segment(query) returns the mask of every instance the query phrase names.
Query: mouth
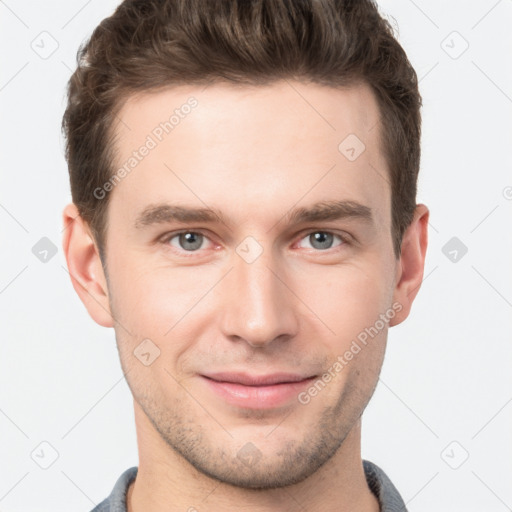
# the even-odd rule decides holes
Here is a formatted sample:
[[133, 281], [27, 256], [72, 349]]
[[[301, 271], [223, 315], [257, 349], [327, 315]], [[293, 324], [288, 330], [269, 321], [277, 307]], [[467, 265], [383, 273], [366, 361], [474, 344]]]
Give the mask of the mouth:
[[200, 376], [211, 391], [221, 400], [237, 407], [255, 409], [267, 409], [279, 407], [288, 404], [294, 400], [297, 401], [297, 397], [300, 392], [314, 381], [317, 376], [308, 376], [286, 373], [278, 373], [263, 375], [252, 375], [244, 373], [216, 373]]

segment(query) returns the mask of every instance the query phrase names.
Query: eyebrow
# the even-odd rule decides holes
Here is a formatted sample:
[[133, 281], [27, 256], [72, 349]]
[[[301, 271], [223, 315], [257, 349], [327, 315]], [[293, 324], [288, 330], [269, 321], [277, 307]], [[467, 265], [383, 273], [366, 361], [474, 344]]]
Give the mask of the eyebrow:
[[[355, 201], [346, 200], [338, 201], [321, 201], [309, 207], [301, 207], [290, 211], [282, 217], [287, 225], [291, 225], [311, 222], [340, 220], [345, 219], [357, 219], [372, 225], [374, 221], [371, 208]], [[220, 222], [225, 224], [222, 213], [218, 210], [211, 208], [199, 208], [162, 203], [147, 206], [135, 219], [135, 226], [138, 230], [151, 225], [174, 222], [189, 223], [203, 222], [210, 223]]]

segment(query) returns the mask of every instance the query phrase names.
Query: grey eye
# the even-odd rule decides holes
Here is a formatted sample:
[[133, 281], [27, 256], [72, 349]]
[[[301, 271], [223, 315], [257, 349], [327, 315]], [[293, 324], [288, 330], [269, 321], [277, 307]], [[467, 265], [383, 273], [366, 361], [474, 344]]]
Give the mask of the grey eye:
[[342, 237], [329, 232], [320, 231], [316, 231], [309, 234], [302, 240], [308, 240], [312, 248], [320, 250], [324, 250], [332, 248], [334, 238], [337, 238], [343, 243]]
[[[197, 249], [201, 248], [202, 244], [204, 240], [204, 236], [200, 233], [192, 232], [184, 232], [174, 236], [169, 240], [173, 246], [186, 251], [194, 251]], [[171, 242], [175, 239], [178, 239], [178, 246], [177, 246]]]
[[333, 235], [328, 233], [318, 232], [310, 235], [310, 240], [313, 247], [320, 249], [328, 249], [332, 245]]

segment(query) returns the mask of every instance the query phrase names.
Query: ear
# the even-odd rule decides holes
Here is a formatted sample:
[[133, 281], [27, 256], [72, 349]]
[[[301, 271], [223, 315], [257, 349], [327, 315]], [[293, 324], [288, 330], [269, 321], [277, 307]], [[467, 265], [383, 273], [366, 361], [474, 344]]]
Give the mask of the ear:
[[397, 302], [402, 305], [402, 309], [398, 311], [389, 324], [391, 326], [397, 325], [404, 321], [409, 315], [412, 305], [421, 285], [423, 278], [425, 258], [428, 241], [428, 231], [429, 209], [423, 204], [418, 204], [415, 210], [413, 220], [406, 230], [403, 237], [400, 257], [397, 263], [398, 270], [395, 282], [395, 287], [393, 297], [393, 303]]
[[107, 282], [96, 245], [88, 225], [81, 217], [75, 204], [71, 203], [64, 208], [63, 217], [64, 230], [62, 244], [73, 286], [93, 320], [100, 325], [106, 327], [113, 327], [115, 323], [110, 310]]

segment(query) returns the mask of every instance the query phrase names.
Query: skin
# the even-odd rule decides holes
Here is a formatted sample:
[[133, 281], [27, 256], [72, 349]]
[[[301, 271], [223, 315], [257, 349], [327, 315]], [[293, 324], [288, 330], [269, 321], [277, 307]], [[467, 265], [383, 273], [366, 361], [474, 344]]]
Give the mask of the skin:
[[[110, 193], [105, 272], [93, 237], [72, 203], [63, 212], [65, 231], [63, 244], [74, 287], [95, 322], [114, 329], [122, 367], [133, 395], [139, 454], [139, 472], [128, 494], [129, 511], [215, 511], [240, 510], [263, 511], [379, 511], [378, 502], [366, 484], [361, 457], [361, 416], [375, 389], [383, 361], [389, 328], [406, 319], [423, 278], [429, 211], [425, 205], [417, 205], [413, 221], [405, 233], [399, 259], [393, 253], [391, 226], [391, 189], [386, 178], [388, 171], [380, 142], [379, 109], [372, 91], [365, 85], [336, 89], [308, 83], [283, 81], [256, 87], [217, 84], [206, 87], [182, 87], [130, 97], [121, 111], [117, 129], [117, 165], [121, 165], [161, 121], [193, 95], [199, 103]], [[280, 371], [322, 376], [359, 335], [395, 304], [402, 308], [322, 390], [305, 405], [296, 400], [265, 410], [233, 406], [212, 392], [200, 376], [203, 372], [239, 370], [258, 376]], [[295, 208], [328, 200], [352, 200], [372, 208], [372, 224], [355, 217], [288, 226], [285, 215]], [[166, 222], [136, 229], [136, 216], [149, 205], [163, 202], [222, 211], [224, 222]], [[349, 161], [337, 148], [349, 133], [357, 134], [367, 148], [355, 161]], [[143, 339], [151, 339], [161, 354], [147, 367], [133, 353]], [[264, 252], [250, 264], [235, 251], [247, 236], [253, 237]], [[171, 234], [182, 229], [198, 232], [200, 248], [187, 251], [189, 245]], [[237, 454], [249, 442], [259, 454], [255, 463], [243, 462]], [[313, 238], [318, 231], [333, 234], [323, 249]]]

